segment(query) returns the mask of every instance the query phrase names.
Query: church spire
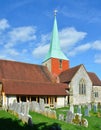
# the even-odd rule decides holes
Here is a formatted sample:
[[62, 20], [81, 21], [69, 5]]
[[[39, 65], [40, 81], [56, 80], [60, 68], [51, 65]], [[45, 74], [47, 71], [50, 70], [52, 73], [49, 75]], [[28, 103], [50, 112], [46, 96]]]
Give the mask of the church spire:
[[50, 47], [45, 59], [43, 63], [43, 65], [47, 66], [48, 70], [53, 74], [51, 75], [55, 75], [53, 77], [55, 76], [56, 77], [62, 72], [68, 69], [69, 67], [69, 61], [62, 51], [60, 47], [60, 43], [58, 33], [58, 29], [56, 17], [57, 11], [56, 9], [54, 12], [54, 22], [52, 34], [50, 45]]
[[49, 50], [44, 61], [45, 61], [51, 58], [57, 58], [63, 60], [69, 60], [67, 58], [62, 51], [60, 47], [60, 43], [58, 33], [58, 29], [56, 17], [57, 11], [56, 9], [54, 12], [54, 22], [52, 34], [50, 46]]

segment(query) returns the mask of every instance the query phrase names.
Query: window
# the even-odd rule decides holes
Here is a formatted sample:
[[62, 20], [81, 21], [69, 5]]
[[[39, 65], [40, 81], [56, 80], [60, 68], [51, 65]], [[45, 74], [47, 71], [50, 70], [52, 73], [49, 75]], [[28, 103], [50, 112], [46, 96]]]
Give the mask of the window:
[[79, 83], [79, 94], [84, 95], [86, 94], [86, 84], [84, 79], [81, 79]]
[[95, 92], [95, 97], [98, 97], [98, 92]]
[[59, 68], [62, 68], [62, 60], [60, 58], [59, 63]]

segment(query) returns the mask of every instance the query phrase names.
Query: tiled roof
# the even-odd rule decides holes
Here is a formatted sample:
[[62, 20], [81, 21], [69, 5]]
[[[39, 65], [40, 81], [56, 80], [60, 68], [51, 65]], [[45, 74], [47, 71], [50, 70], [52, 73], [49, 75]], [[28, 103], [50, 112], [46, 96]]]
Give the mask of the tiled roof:
[[60, 82], [64, 83], [67, 82], [67, 83], [70, 82], [78, 70], [82, 65], [77, 65], [79, 66], [74, 67], [62, 72], [59, 76], [60, 80]]
[[[63, 72], [59, 75], [60, 81], [60, 82], [65, 83], [65, 82], [69, 83], [72, 79], [78, 70], [82, 65], [78, 65], [78, 66], [71, 68]], [[87, 72], [93, 84], [94, 85], [101, 86], [101, 81], [96, 74], [91, 72]]]
[[101, 81], [95, 73], [89, 72], [88, 73], [88, 74], [94, 86], [95, 84], [95, 86], [98, 85], [96, 86], [101, 86]]
[[14, 61], [0, 60], [0, 82], [3, 79], [21, 80], [29, 81], [38, 82], [51, 82], [51, 75], [48, 70], [47, 67], [41, 65], [37, 65], [25, 63], [17, 62]]
[[50, 82], [44, 83], [40, 83], [36, 82], [38, 83], [27, 81], [9, 80], [5, 79], [7, 80], [2, 80], [3, 88], [3, 92], [4, 90], [5, 94], [12, 95], [40, 95], [44, 96], [43, 95], [47, 96], [51, 95], [49, 96], [66, 96], [67, 94], [65, 90], [65, 89], [67, 86], [66, 84], [58, 83], [60, 84], [56, 83], [48, 83]]

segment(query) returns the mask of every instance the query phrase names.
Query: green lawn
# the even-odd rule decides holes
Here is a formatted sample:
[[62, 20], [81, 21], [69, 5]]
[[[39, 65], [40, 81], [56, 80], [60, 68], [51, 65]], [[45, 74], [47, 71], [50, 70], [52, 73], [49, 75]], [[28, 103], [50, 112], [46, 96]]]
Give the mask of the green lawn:
[[[69, 124], [68, 124], [65, 122], [53, 119], [48, 118], [43, 115], [33, 112], [30, 112], [30, 114], [32, 117], [34, 125], [33, 127], [28, 126], [25, 124], [24, 124], [13, 115], [11, 113], [7, 112], [1, 110], [0, 113], [0, 130], [50, 130], [51, 127], [57, 125], [59, 125], [62, 129], [63, 130], [101, 130], [101, 118], [99, 118], [95, 115], [97, 114], [93, 114], [93, 116], [91, 117], [86, 117], [87, 121], [88, 119], [89, 124], [88, 128], [87, 128], [80, 126]], [[63, 108], [61, 109], [57, 109], [57, 114], [62, 113], [66, 114], [66, 111], [65, 110], [69, 108]]]

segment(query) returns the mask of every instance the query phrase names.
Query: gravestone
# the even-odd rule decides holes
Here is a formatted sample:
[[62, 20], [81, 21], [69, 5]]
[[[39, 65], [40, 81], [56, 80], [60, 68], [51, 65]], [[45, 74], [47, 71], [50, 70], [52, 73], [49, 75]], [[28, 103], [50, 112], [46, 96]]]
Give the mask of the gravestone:
[[70, 105], [70, 110], [73, 114], [74, 112], [74, 106], [72, 105]]
[[54, 119], [57, 119], [56, 112], [55, 110], [51, 110], [50, 113], [50, 117]]
[[25, 108], [24, 115], [29, 115], [29, 103], [27, 102], [25, 102], [25, 107], [24, 105]]
[[21, 104], [21, 113], [24, 115], [25, 110], [24, 103], [23, 101]]
[[87, 106], [84, 111], [84, 116], [91, 116], [89, 114], [89, 110]]
[[92, 108], [90, 102], [88, 105], [88, 109], [90, 112]]
[[33, 111], [40, 113], [40, 106], [38, 102], [33, 102]]
[[59, 114], [59, 120], [64, 121], [64, 114]]
[[51, 109], [47, 109], [47, 117], [50, 117], [51, 119]]
[[50, 108], [45, 108], [44, 115], [48, 117], [48, 113], [50, 110]]
[[47, 109], [47, 116], [54, 119], [57, 119], [56, 112], [55, 110]]
[[72, 123], [73, 118], [75, 117], [74, 112], [73, 114], [70, 110], [69, 112], [68, 110], [66, 118], [66, 122], [71, 123]]
[[79, 105], [77, 109], [77, 113], [81, 114], [81, 105]]
[[98, 111], [97, 108], [97, 104], [94, 104], [93, 108], [95, 113], [96, 112]]
[[41, 97], [39, 103], [40, 107], [40, 111], [43, 112], [44, 112], [45, 108], [44, 99], [41, 99]]
[[21, 112], [21, 103], [18, 103], [18, 107], [17, 112], [19, 115]]

